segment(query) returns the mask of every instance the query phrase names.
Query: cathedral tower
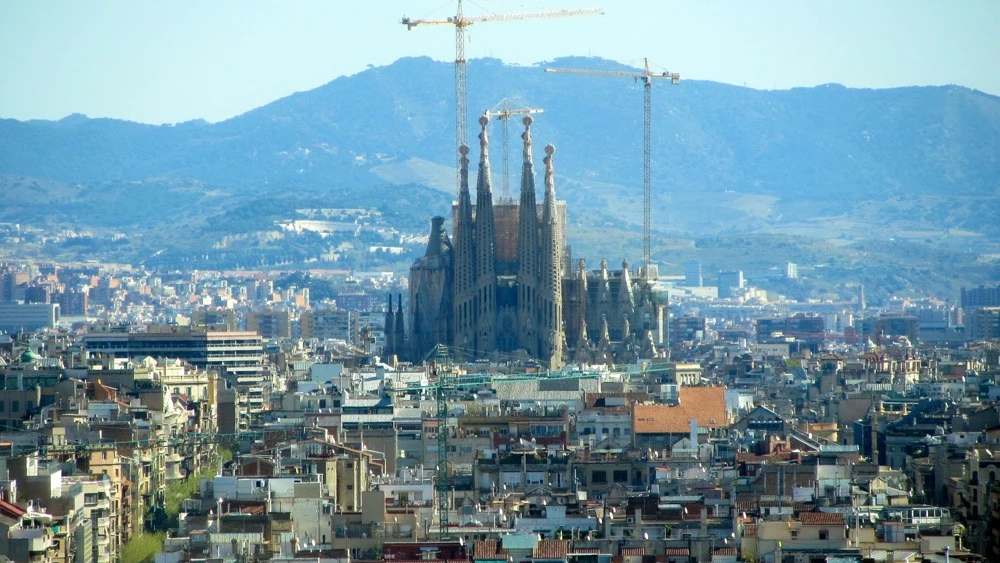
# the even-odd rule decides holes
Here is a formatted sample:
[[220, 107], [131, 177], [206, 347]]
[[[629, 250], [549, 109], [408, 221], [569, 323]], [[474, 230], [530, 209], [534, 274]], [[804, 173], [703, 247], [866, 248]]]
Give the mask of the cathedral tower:
[[540, 358], [547, 361], [550, 369], [558, 369], [562, 366], [563, 346], [562, 305], [563, 252], [554, 182], [554, 171], [553, 154], [556, 148], [550, 144], [545, 147], [545, 182], [546, 192], [543, 206], [542, 225], [542, 245], [541, 266], [542, 280], [540, 291], [540, 331], [543, 341], [543, 347], [539, 354]]
[[523, 120], [525, 130], [522, 136], [524, 148], [518, 219], [518, 257], [519, 263], [517, 276], [518, 302], [519, 347], [524, 349], [531, 357], [538, 357], [540, 348], [538, 308], [538, 290], [541, 279], [539, 234], [533, 160], [531, 152], [532, 142], [530, 127], [533, 119], [526, 115]]
[[460, 186], [454, 230], [454, 338], [453, 345], [465, 349], [475, 348], [475, 313], [473, 300], [476, 288], [475, 263], [475, 249], [473, 235], [474, 226], [472, 216], [472, 208], [468, 182], [468, 147], [463, 145], [458, 149], [461, 155], [460, 164]]
[[488, 150], [488, 135], [486, 129], [489, 119], [481, 115], [479, 122], [482, 130], [479, 135], [481, 150], [477, 182], [477, 197], [475, 223], [475, 234], [476, 272], [474, 301], [476, 309], [476, 334], [474, 348], [481, 352], [492, 352], [497, 348], [496, 329], [496, 282], [496, 233], [493, 209], [491, 177]]
[[410, 331], [409, 346], [409, 359], [417, 363], [428, 355], [437, 344], [450, 345], [453, 340], [453, 252], [452, 245], [444, 228], [444, 217], [437, 216], [432, 219], [425, 255], [411, 265], [409, 282], [410, 298], [409, 323]]

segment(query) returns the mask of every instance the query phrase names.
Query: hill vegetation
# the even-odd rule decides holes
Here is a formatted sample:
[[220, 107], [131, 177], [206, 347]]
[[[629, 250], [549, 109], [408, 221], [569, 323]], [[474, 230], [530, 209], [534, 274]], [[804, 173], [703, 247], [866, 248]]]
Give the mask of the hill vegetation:
[[[448, 216], [454, 181], [452, 66], [423, 58], [408, 58], [298, 93], [220, 123], [193, 122], [158, 126], [74, 115], [58, 121], [0, 120], [0, 221], [93, 232], [89, 240], [23, 246], [17, 251], [59, 258], [81, 256], [173, 266], [297, 264], [333, 258], [368, 266], [405, 264], [423, 248], [400, 241], [423, 232], [431, 214]], [[830, 85], [781, 91], [763, 91], [710, 82], [688, 81], [677, 87], [656, 84], [653, 95], [653, 155], [654, 259], [666, 265], [678, 263], [682, 254], [670, 240], [699, 240], [689, 252], [713, 264], [720, 241], [785, 241], [791, 261], [806, 262], [807, 249], [826, 248], [817, 257], [882, 247], [889, 238], [909, 244], [906, 255], [880, 256], [877, 268], [891, 268], [915, 254], [929, 258], [928, 271], [947, 271], [970, 283], [997, 273], [1000, 206], [1000, 98], [956, 86], [869, 90]], [[577, 256], [638, 256], [641, 220], [642, 86], [628, 80], [543, 73], [541, 67], [508, 66], [492, 58], [469, 63], [470, 114], [508, 99], [519, 105], [544, 108], [533, 126], [537, 161], [544, 143], [556, 144], [557, 192], [569, 202], [570, 241]], [[377, 235], [339, 250], [328, 236], [274, 236], [276, 222], [296, 218], [299, 209], [362, 208], [378, 210], [382, 222]], [[595, 58], [569, 58], [545, 64], [552, 67], [626, 68]], [[494, 188], [499, 191], [501, 164], [499, 123], [491, 123]], [[519, 174], [521, 124], [511, 123], [513, 172]], [[403, 254], [371, 255], [367, 248], [403, 246]]]

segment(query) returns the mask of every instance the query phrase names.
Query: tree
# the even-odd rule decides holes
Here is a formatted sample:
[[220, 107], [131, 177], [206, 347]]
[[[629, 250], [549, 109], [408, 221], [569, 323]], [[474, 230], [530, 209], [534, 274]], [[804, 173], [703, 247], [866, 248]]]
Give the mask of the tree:
[[165, 533], [142, 533], [134, 536], [126, 543], [122, 551], [121, 558], [121, 563], [148, 563], [153, 561], [156, 553], [161, 552], [165, 538]]

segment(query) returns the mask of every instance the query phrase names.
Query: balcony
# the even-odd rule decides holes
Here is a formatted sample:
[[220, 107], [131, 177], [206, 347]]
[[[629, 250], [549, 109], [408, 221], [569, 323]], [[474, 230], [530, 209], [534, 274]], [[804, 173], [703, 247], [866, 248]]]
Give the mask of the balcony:
[[40, 527], [13, 529], [9, 531], [9, 539], [27, 540], [28, 548], [29, 552], [41, 552], [46, 551], [53, 546], [52, 542], [53, 536], [51, 532], [48, 528]]

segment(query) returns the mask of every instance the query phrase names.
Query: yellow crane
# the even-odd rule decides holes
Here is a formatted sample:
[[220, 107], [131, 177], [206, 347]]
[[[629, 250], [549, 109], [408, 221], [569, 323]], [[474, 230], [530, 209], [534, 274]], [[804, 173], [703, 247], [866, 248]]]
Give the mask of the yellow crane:
[[512, 115], [529, 115], [543, 113], [544, 109], [527, 107], [521, 108], [513, 108], [509, 107], [507, 98], [504, 99], [491, 109], [485, 111], [484, 114], [489, 120], [494, 117], [501, 121], [502, 125], [503, 175], [502, 192], [501, 201], [506, 202], [510, 202], [509, 189], [509, 120]]
[[[488, 14], [468, 16], [463, 14], [462, 0], [457, 0], [456, 15], [443, 20], [414, 19], [403, 16], [401, 23], [411, 30], [415, 27], [425, 25], [451, 25], [455, 27], [456, 34], [455, 43], [456, 56], [455, 61], [456, 126], [456, 140], [458, 146], [466, 144], [467, 110], [467, 86], [465, 50], [465, 28], [476, 23], [515, 21], [531, 19], [564, 17], [588, 15], [603, 15], [603, 8], [591, 8], [511, 13]], [[458, 181], [459, 164], [456, 168], [456, 181]]]
[[570, 69], [562, 68], [546, 68], [545, 72], [601, 76], [629, 77], [644, 83], [644, 134], [643, 157], [643, 266], [642, 277], [647, 280], [651, 279], [650, 272], [650, 202], [651, 182], [650, 178], [651, 128], [651, 89], [653, 79], [669, 79], [672, 84], [680, 84], [680, 74], [666, 72], [656, 73], [650, 72], [648, 59], [644, 59], [644, 67], [641, 72], [617, 70]]

